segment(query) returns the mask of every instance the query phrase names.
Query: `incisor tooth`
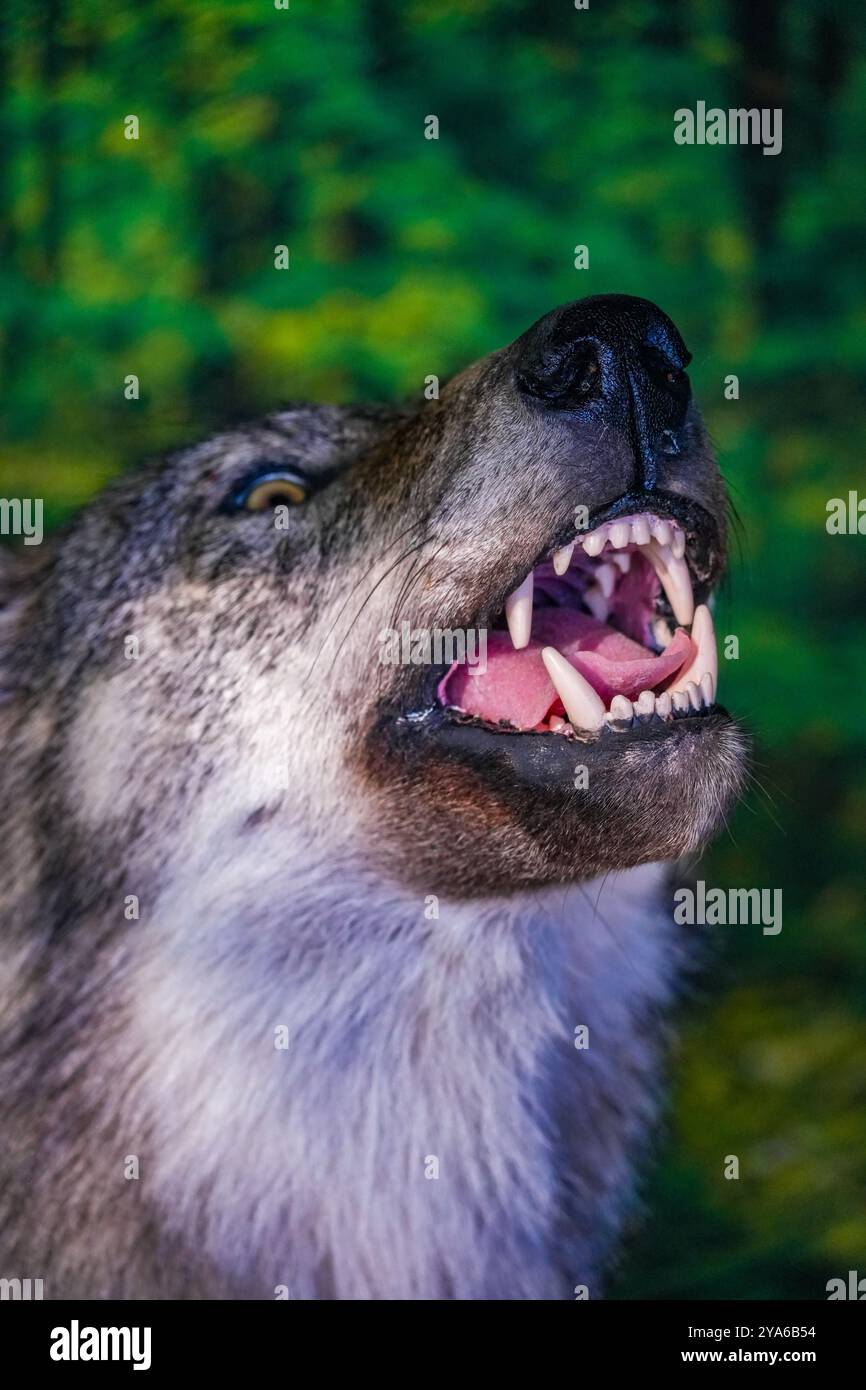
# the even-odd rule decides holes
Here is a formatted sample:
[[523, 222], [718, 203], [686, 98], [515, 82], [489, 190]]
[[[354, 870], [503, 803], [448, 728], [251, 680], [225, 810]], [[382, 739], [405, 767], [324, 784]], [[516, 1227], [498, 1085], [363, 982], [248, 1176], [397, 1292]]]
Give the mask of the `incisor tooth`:
[[671, 544], [672, 534], [672, 529], [670, 523], [661, 518], [653, 518], [650, 524], [653, 534], [661, 545], [668, 546]]
[[587, 730], [596, 730], [601, 727], [605, 712], [603, 702], [589, 683], [554, 647], [545, 647], [542, 651], [542, 658], [554, 687], [566, 710], [569, 720], [576, 729]]
[[533, 608], [533, 575], [530, 571], [525, 580], [506, 598], [505, 609], [507, 625], [514, 648], [521, 649], [528, 645], [531, 633]]
[[619, 549], [627, 545], [630, 540], [631, 529], [629, 523], [625, 522], [614, 523], [610, 530], [610, 538], [611, 544], [615, 549]]
[[586, 554], [592, 557], [597, 556], [604, 547], [607, 539], [607, 531], [605, 527], [595, 531], [585, 538], [583, 542], [583, 548]]
[[609, 607], [608, 602], [598, 585], [592, 584], [583, 593], [583, 601], [596, 620], [603, 623], [607, 620], [609, 613]]
[[694, 601], [691, 580], [687, 564], [684, 558], [677, 558], [670, 547], [661, 546], [655, 541], [646, 552], [661, 582], [678, 624], [685, 627], [692, 622], [694, 611]]
[[631, 722], [634, 716], [634, 708], [631, 701], [622, 695], [617, 695], [612, 698], [609, 713], [610, 718], [618, 722]]
[[677, 689], [670, 691], [673, 708], [679, 712], [687, 712], [690, 708], [690, 703], [688, 695], [684, 690]]
[[664, 692], [655, 699], [655, 711], [661, 718], [666, 719], [671, 716], [673, 707], [671, 694]]
[[638, 699], [634, 704], [635, 712], [640, 716], [651, 716], [655, 710], [655, 698], [652, 691], [646, 690], [639, 695]]
[[611, 564], [606, 563], [596, 567], [594, 574], [595, 580], [606, 599], [610, 599], [616, 584], [617, 578], [617, 569]]
[[700, 605], [695, 611], [691, 634], [692, 639], [697, 649], [694, 659], [670, 689], [685, 690], [689, 682], [699, 683], [704, 676], [709, 676], [714, 697], [717, 684], [718, 672], [718, 659], [715, 634], [712, 617], [706, 605]]
[[698, 685], [693, 680], [687, 681], [686, 690], [691, 706], [696, 712], [700, 710], [703, 704], [701, 692]]
[[637, 544], [642, 546], [648, 544], [650, 540], [650, 530], [648, 522], [645, 517], [637, 517], [631, 524], [631, 532], [632, 540]]
[[711, 674], [705, 673], [699, 684], [704, 703], [707, 708], [711, 707], [714, 702], [714, 682]]
[[569, 567], [576, 542], [572, 543], [553, 552], [553, 567], [555, 572], [559, 577], [567, 571]]

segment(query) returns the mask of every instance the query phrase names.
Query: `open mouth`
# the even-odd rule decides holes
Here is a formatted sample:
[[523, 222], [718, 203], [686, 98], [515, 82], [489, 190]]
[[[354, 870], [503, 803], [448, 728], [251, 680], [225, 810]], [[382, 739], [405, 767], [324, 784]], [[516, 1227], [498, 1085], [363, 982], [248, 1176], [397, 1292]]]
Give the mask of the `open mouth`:
[[615, 518], [581, 534], [537, 565], [511, 594], [487, 635], [486, 665], [454, 664], [438, 686], [438, 701], [457, 716], [495, 731], [555, 734], [573, 738], [595, 737], [606, 729], [619, 734], [641, 723], [672, 721], [711, 710], [715, 700], [718, 670], [715, 631], [707, 605], [696, 606], [685, 533], [675, 521], [649, 512]]

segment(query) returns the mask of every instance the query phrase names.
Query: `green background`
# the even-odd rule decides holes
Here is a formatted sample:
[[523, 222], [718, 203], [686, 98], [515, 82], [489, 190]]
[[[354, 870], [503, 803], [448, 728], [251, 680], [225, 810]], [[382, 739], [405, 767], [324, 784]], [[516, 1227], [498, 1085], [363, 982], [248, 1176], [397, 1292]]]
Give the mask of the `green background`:
[[[0, 278], [3, 421], [0, 480], [3, 495], [43, 496], [52, 524], [140, 456], [195, 438], [219, 422], [291, 399], [397, 399], [507, 342], [555, 304], [593, 292], [629, 292], [653, 298], [676, 320], [695, 356], [691, 375], [743, 525], [716, 626], [739, 639], [739, 660], [722, 661], [722, 698], [758, 738], [757, 784], [700, 871], [709, 884], [783, 888], [784, 929], [774, 938], [753, 927], [723, 927], [724, 948], [685, 1007], [671, 1110], [646, 1189], [647, 1219], [626, 1248], [614, 1291], [622, 1297], [824, 1297], [826, 1279], [866, 1268], [866, 934], [863, 920], [866, 536], [826, 534], [826, 501], [866, 484], [863, 464], [866, 85], [862, 17], [847, 3], [595, 0], [581, 13], [567, 0], [379, 0], [274, 6], [271, 0], [154, 0], [146, 5], [87, 0], [8, 1], [0, 41]], [[702, 99], [710, 105], [782, 107], [783, 153], [766, 158], [757, 147], [677, 147], [673, 111]], [[275, 244], [290, 245], [291, 270], [274, 270]], [[124, 377], [140, 376], [141, 400], [124, 400]], [[574, 245], [590, 247], [590, 269], [574, 270]], [[124, 140], [124, 116], [139, 116], [140, 140]], [[740, 377], [740, 400], [724, 400], [726, 374]], [[727, 1154], [739, 1156], [740, 1180], [723, 1179]], [[424, 139], [424, 117], [439, 117], [439, 141]]]

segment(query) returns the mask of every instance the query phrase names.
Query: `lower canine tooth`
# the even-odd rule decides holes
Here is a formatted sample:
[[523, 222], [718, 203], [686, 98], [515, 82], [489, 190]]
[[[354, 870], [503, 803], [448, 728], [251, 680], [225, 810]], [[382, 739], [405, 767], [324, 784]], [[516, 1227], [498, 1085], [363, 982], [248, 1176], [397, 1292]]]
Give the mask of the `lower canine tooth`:
[[553, 647], [545, 647], [542, 651], [542, 658], [553, 685], [566, 710], [569, 720], [576, 730], [598, 730], [602, 725], [605, 711], [603, 703], [593, 688], [562, 654]]
[[606, 622], [609, 612], [608, 602], [598, 585], [592, 584], [583, 592], [583, 600], [592, 615], [600, 622]]
[[565, 574], [569, 567], [576, 542], [572, 543], [553, 552], [553, 566], [555, 573], [559, 576]]
[[[611, 553], [610, 560], [620, 569], [622, 573], [627, 573], [631, 565], [631, 554], [627, 552], [621, 553]], [[611, 542], [615, 545], [614, 534], [616, 530], [615, 526], [611, 532]]]
[[506, 598], [505, 609], [506, 621], [514, 648], [521, 649], [528, 645], [531, 633], [533, 608], [533, 575], [531, 571], [522, 583]]

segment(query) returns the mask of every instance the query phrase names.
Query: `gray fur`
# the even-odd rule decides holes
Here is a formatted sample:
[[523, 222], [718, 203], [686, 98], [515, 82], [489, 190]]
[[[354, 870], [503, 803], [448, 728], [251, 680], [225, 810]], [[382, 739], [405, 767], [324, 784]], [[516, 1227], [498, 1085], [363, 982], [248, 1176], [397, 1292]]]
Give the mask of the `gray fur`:
[[[110, 486], [36, 564], [29, 555], [7, 575], [3, 622], [2, 799], [9, 812], [2, 839], [0, 1276], [44, 1278], [46, 1298], [272, 1298], [280, 1285], [296, 1298], [570, 1298], [579, 1283], [598, 1296], [602, 1269], [633, 1194], [633, 1171], [655, 1109], [663, 1016], [689, 948], [664, 907], [662, 864], [705, 843], [742, 781], [743, 739], [727, 717], [655, 749], [626, 748], [587, 810], [496, 777], [473, 777], [443, 750], [408, 763], [380, 732], [408, 696], [407, 673], [379, 665], [377, 635], [393, 617], [457, 627], [495, 608], [585, 497], [595, 507], [631, 486], [628, 441], [531, 414], [510, 385], [513, 346], [470, 368], [436, 401], [406, 412], [301, 406], [205, 443]], [[218, 507], [232, 484], [261, 458], [300, 464], [328, 482], [279, 534], [264, 516], [224, 517]], [[723, 490], [695, 410], [664, 485], [700, 500], [723, 523]], [[590, 1049], [574, 1048], [574, 1027], [589, 1025]], [[140, 920], [124, 918], [126, 895], [140, 898]], [[140, 1178], [124, 1177], [125, 1156], [138, 1156]], [[425, 899], [439, 895], [439, 919], [425, 918]], [[273, 1045], [278, 1026], [288, 1027], [288, 1050]], [[140, 642], [137, 661], [124, 655], [130, 633]]]

